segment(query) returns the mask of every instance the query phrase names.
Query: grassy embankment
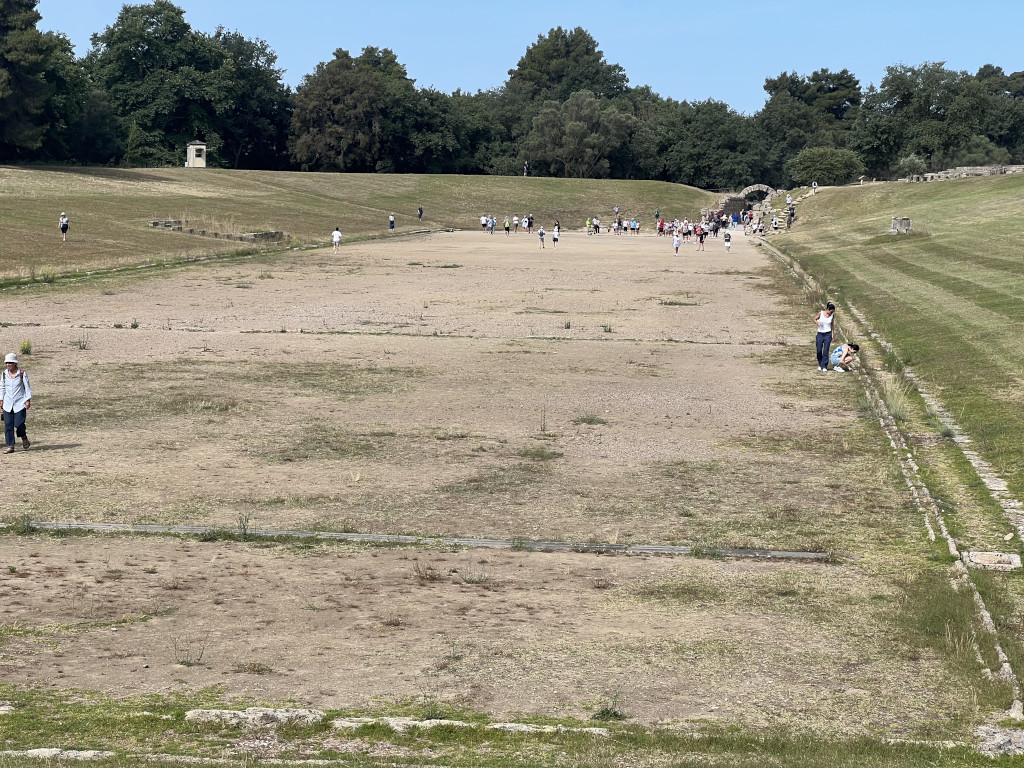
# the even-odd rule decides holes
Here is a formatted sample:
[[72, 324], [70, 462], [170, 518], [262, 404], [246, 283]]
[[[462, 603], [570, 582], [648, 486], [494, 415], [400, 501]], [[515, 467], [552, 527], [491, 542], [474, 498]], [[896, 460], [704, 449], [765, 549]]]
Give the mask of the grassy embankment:
[[[480, 215], [493, 214], [500, 223], [505, 215], [531, 213], [549, 229], [556, 217], [565, 229], [581, 228], [587, 216], [597, 215], [609, 223], [615, 205], [649, 225], [656, 206], [668, 215], [691, 218], [718, 196], [689, 187], [657, 182], [607, 181], [536, 178], [248, 172], [207, 169], [140, 169], [136, 170], [0, 167], [0, 215], [6, 233], [0, 245], [0, 280], [23, 278], [48, 279], [75, 272], [252, 252], [252, 248], [242, 244], [149, 228], [149, 220], [188, 218], [215, 232], [284, 231], [301, 244], [326, 244], [335, 226], [340, 226], [348, 241], [386, 234], [389, 213], [395, 212], [398, 234], [424, 228], [478, 229]], [[56, 221], [62, 210], [72, 218], [69, 242], [61, 243]], [[416, 208], [424, 205], [424, 221], [417, 222]]]
[[[916, 185], [889, 184], [826, 190], [801, 205], [799, 224], [790, 235], [774, 238], [771, 243], [799, 261], [841, 304], [848, 301], [865, 313], [876, 330], [894, 346], [899, 359], [878, 359], [877, 366], [895, 372], [906, 363], [941, 401], [1018, 499], [1024, 497], [1024, 411], [1021, 407], [1024, 378], [1024, 346], [1019, 342], [1024, 325], [1024, 264], [1019, 253], [1024, 226], [1020, 213], [1024, 197], [1024, 176], [1009, 176]], [[908, 398], [901, 422], [928, 483], [947, 516], [961, 548], [1021, 552], [1020, 539], [1003, 540], [1014, 529], [944, 428], [917, 397]], [[1019, 573], [979, 573], [975, 579], [996, 619], [1002, 641], [1019, 675], [1024, 668], [1024, 577]], [[908, 236], [886, 235], [892, 216], [911, 217], [915, 234]]]

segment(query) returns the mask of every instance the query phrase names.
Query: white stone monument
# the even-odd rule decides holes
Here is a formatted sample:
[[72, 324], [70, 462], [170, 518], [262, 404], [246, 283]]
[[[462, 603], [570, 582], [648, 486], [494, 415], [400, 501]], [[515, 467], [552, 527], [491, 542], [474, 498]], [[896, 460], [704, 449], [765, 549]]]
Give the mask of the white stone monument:
[[187, 157], [185, 167], [192, 168], [206, 168], [206, 146], [205, 142], [199, 141], [192, 141], [187, 146]]

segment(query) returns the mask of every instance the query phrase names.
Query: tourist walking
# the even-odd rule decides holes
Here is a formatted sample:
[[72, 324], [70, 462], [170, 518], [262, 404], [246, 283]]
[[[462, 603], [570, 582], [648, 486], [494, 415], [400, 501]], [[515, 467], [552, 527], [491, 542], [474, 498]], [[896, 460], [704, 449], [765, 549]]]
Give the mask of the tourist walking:
[[423, 206], [419, 204], [417, 213], [418, 219], [418, 221], [422, 221], [423, 213]]
[[504, 229], [506, 237], [510, 237], [510, 221], [507, 215], [504, 219]]
[[815, 317], [817, 329], [815, 344], [819, 372], [825, 372], [828, 366], [831, 343], [833, 335], [833, 327], [835, 311], [835, 306], [832, 302], [828, 302], [825, 309], [819, 312]]
[[541, 225], [538, 230], [539, 244], [540, 249], [545, 249], [545, 237], [546, 233], [544, 229], [543, 225]]
[[332, 234], [333, 252], [338, 253], [342, 235], [339, 225]]
[[62, 241], [66, 242], [68, 230], [69, 230], [70, 221], [69, 218], [65, 212], [61, 212], [59, 219], [59, 228], [62, 234]]
[[388, 228], [390, 233], [393, 233], [395, 229], [395, 214], [392, 212], [389, 216], [389, 224]]
[[730, 231], [726, 231], [723, 236], [725, 250], [728, 254], [731, 249], [731, 241], [732, 235]]
[[560, 230], [560, 225], [558, 220], [556, 220], [553, 227], [552, 234], [552, 241], [553, 249], [556, 249], [559, 240]]
[[5, 454], [14, 453], [16, 436], [21, 438], [23, 449], [28, 450], [31, 444], [27, 436], [26, 425], [27, 411], [31, 405], [31, 391], [27, 373], [19, 368], [17, 353], [11, 352], [5, 356], [4, 370], [0, 376], [0, 408], [2, 408], [5, 428]]
[[513, 234], [517, 234], [519, 226], [520, 221], [518, 215], [514, 215], [512, 220], [513, 226]]

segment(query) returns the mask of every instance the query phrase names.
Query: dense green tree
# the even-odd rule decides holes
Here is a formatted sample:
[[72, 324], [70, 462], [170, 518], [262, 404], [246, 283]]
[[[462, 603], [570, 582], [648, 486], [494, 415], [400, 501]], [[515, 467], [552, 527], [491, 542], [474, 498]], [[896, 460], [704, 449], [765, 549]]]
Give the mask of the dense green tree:
[[864, 171], [864, 165], [858, 154], [851, 150], [823, 146], [819, 147], [810, 147], [803, 150], [787, 164], [786, 172], [796, 183], [807, 184], [814, 182], [831, 185], [847, 183]]
[[106, 93], [119, 121], [126, 148], [124, 163], [144, 165], [177, 165], [183, 160], [185, 144], [197, 139], [207, 142], [209, 163], [224, 165], [274, 167], [283, 139], [282, 133], [287, 122], [287, 93], [280, 83], [280, 71], [275, 68], [276, 57], [263, 41], [248, 41], [238, 35], [219, 30], [215, 37], [194, 31], [185, 21], [183, 10], [168, 0], [156, 0], [146, 5], [124, 6], [113, 24], [94, 36], [86, 64], [93, 82]]
[[546, 36], [539, 35], [536, 43], [529, 47], [514, 69], [510, 70], [506, 88], [530, 100], [556, 101], [565, 102], [574, 92], [589, 91], [599, 98], [606, 98], [625, 92], [628, 80], [622, 66], [606, 62], [596, 40], [581, 27], [568, 31], [559, 26], [550, 30]]
[[421, 107], [414, 84], [391, 50], [366, 47], [356, 59], [343, 49], [338, 49], [330, 62], [318, 64], [315, 72], [303, 78], [294, 98], [291, 156], [303, 169], [318, 170], [389, 172], [406, 169], [415, 157], [415, 146], [412, 139]]
[[901, 176], [907, 177], [924, 174], [927, 170], [927, 165], [924, 160], [915, 154], [912, 153], [900, 158], [897, 165], [897, 169]]
[[660, 152], [664, 160], [664, 180], [714, 189], [721, 189], [745, 186], [761, 176], [763, 171], [763, 146], [758, 139], [757, 129], [750, 119], [738, 114], [722, 102], [710, 100], [704, 102], [671, 104], [661, 115], [661, 130], [666, 140]]
[[526, 137], [533, 129], [533, 122], [549, 100], [564, 103], [574, 92], [589, 91], [602, 101], [626, 94], [628, 80], [621, 66], [607, 62], [596, 41], [588, 32], [578, 27], [572, 30], [555, 27], [545, 35], [539, 35], [536, 42], [527, 49], [515, 68], [508, 71], [509, 78], [498, 92], [499, 118], [507, 128], [509, 139], [519, 147], [519, 165], [525, 156]]
[[575, 178], [607, 177], [610, 169], [608, 157], [624, 140], [633, 120], [610, 104], [601, 101], [590, 90], [572, 93], [564, 102], [547, 101], [542, 111], [534, 120], [533, 128], [527, 140], [527, 146], [532, 157], [545, 164], [552, 173]]
[[217, 74], [227, 80], [229, 92], [225, 107], [217, 112], [217, 130], [222, 140], [221, 154], [235, 168], [281, 168], [287, 157], [287, 138], [291, 117], [291, 92], [282, 82], [283, 71], [276, 67], [277, 55], [264, 40], [246, 38], [238, 33], [218, 28], [213, 37], [224, 57]]
[[60, 42], [56, 35], [40, 33], [36, 27], [41, 17], [36, 10], [38, 0], [4, 0], [0, 5], [0, 160], [24, 158], [40, 147], [49, 126], [46, 120], [47, 103], [54, 90], [53, 84], [47, 77], [47, 69]]
[[754, 118], [758, 128], [766, 138], [766, 177], [762, 181], [774, 185], [784, 185], [787, 181], [785, 165], [806, 147], [823, 139], [827, 141], [821, 114], [802, 100], [785, 91], [780, 91], [773, 94], [764, 107]]

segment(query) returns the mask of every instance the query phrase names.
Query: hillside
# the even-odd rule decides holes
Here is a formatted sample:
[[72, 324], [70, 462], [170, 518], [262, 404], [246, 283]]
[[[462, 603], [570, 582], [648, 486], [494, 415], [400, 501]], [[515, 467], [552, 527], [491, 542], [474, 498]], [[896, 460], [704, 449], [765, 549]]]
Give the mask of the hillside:
[[[333, 228], [340, 225], [348, 240], [376, 236], [386, 232], [388, 213], [396, 213], [399, 234], [421, 228], [477, 228], [480, 214], [507, 215], [532, 213], [548, 227], [556, 217], [566, 229], [581, 227], [588, 216], [598, 215], [610, 220], [614, 206], [649, 223], [657, 206], [668, 216], [693, 217], [702, 207], [715, 203], [716, 196], [690, 187], [658, 182], [473, 176], [332, 174], [172, 169], [26, 168], [0, 167], [0, 217], [6, 233], [0, 246], [0, 278], [17, 278], [156, 262], [168, 262], [239, 251], [239, 244], [155, 230], [147, 226], [150, 219], [185, 218], [204, 220], [209, 228], [224, 231], [284, 230], [301, 243], [326, 243]], [[56, 222], [62, 210], [70, 214], [72, 225], [68, 244], [61, 244]], [[417, 205], [425, 207], [422, 225], [416, 221]]]
[[[1024, 456], [1019, 437], [1024, 426], [1020, 390], [1024, 377], [1024, 348], [1020, 343], [1024, 273], [1019, 247], [1024, 228], [1020, 213], [1024, 204], [1024, 175], [913, 185], [893, 183], [827, 190], [802, 204], [793, 234], [772, 240], [828, 286], [831, 295], [864, 311], [878, 331], [896, 346], [899, 356], [934, 387], [948, 409], [977, 442], [984, 456], [1007, 479], [1014, 494], [1024, 494]], [[887, 236], [892, 216], [911, 217], [915, 234], [908, 236]]]

